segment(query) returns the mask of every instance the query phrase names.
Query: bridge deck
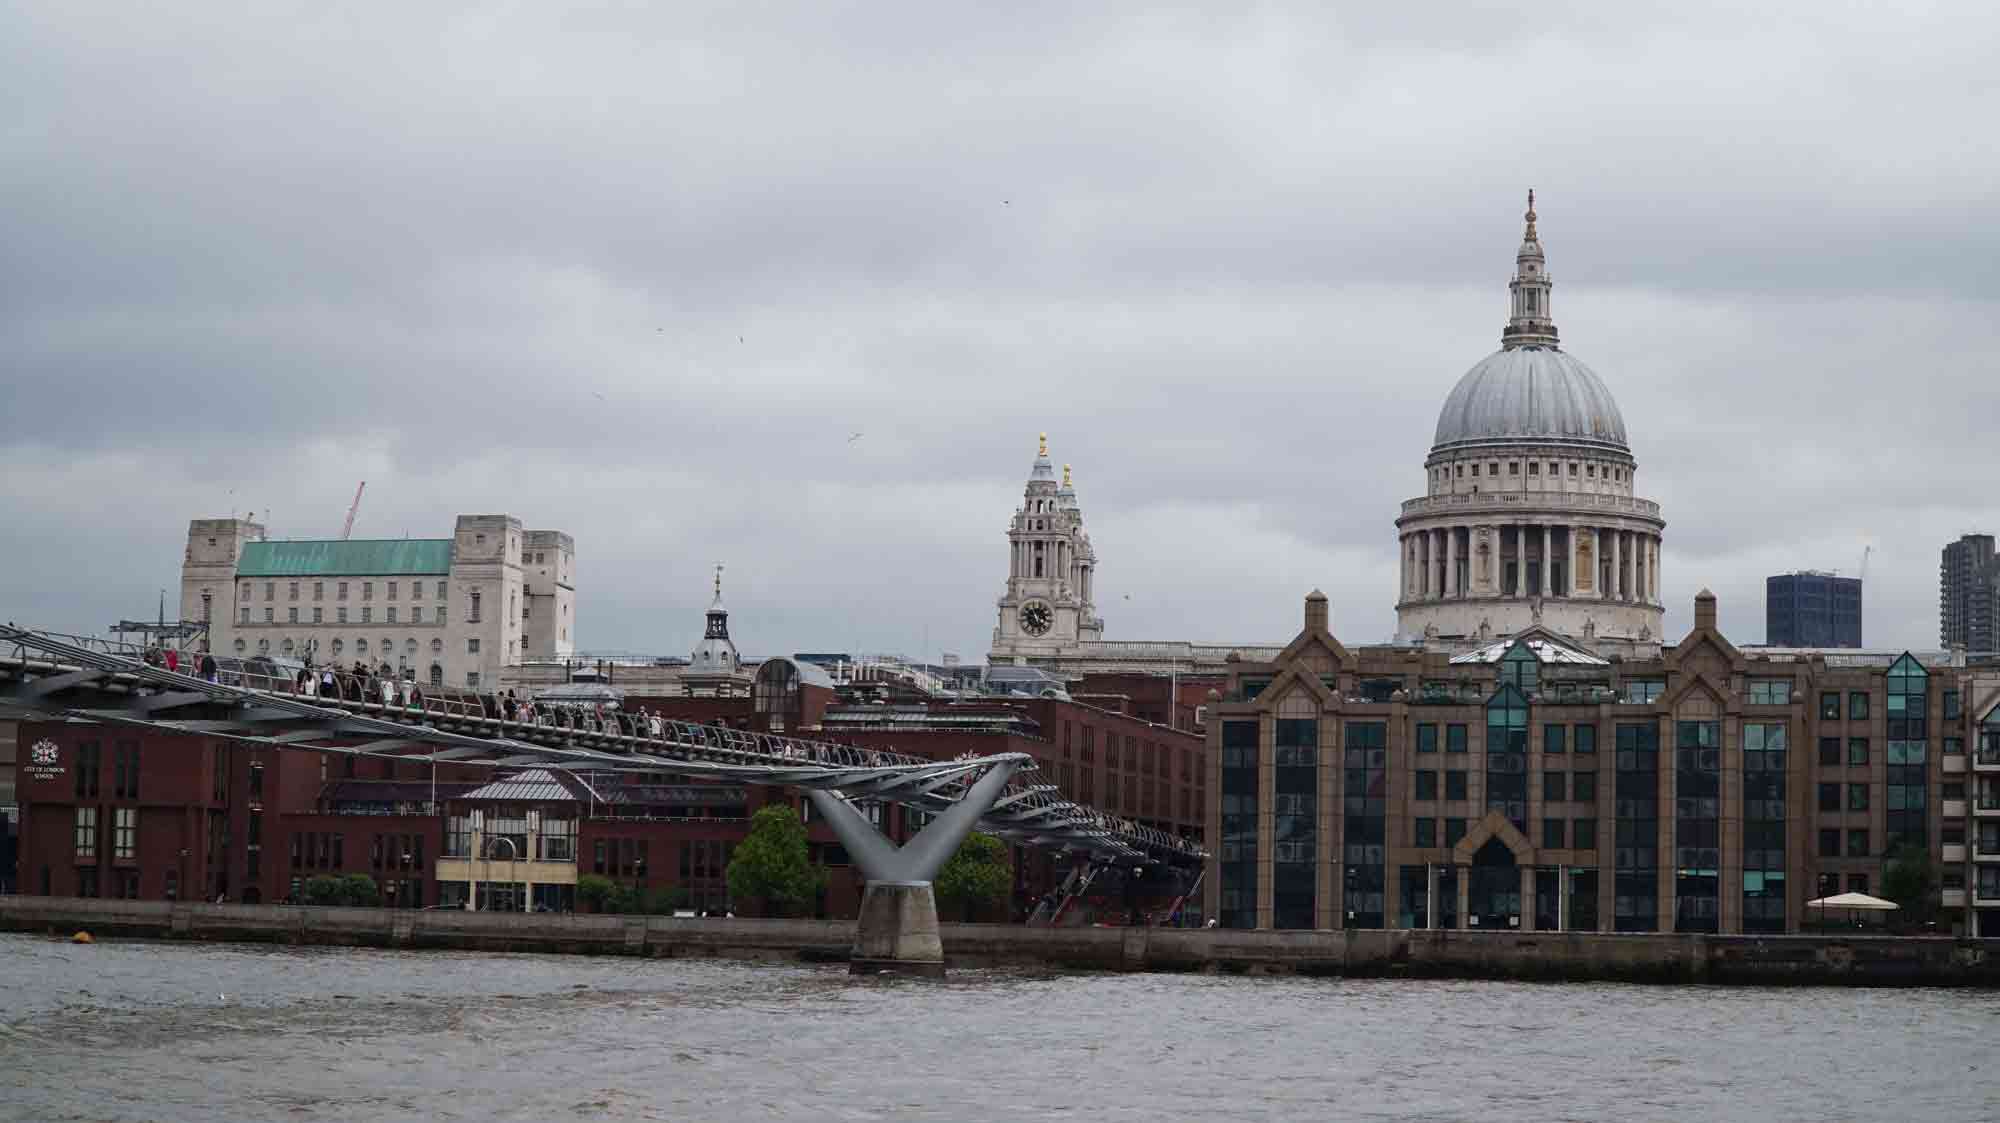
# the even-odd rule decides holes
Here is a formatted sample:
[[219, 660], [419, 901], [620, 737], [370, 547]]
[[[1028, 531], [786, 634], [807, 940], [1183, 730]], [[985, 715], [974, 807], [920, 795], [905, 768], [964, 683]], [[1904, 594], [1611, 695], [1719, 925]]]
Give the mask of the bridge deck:
[[291, 680], [235, 665], [210, 681], [74, 642], [71, 638], [0, 625], [0, 697], [24, 709], [169, 731], [222, 737], [286, 748], [502, 767], [551, 767], [577, 771], [669, 771], [684, 775], [839, 792], [847, 797], [886, 800], [935, 813], [952, 805], [986, 769], [1002, 759], [1016, 763], [1017, 774], [980, 823], [980, 829], [1029, 846], [1090, 853], [1095, 860], [1126, 864], [1197, 865], [1207, 857], [1199, 845], [1066, 799], [1053, 787], [1022, 776], [1036, 766], [1026, 754], [972, 756], [940, 761], [777, 734], [765, 734], [640, 715], [550, 711], [532, 723], [495, 714], [491, 698], [453, 689], [390, 684], [336, 674], [336, 696], [321, 696]]

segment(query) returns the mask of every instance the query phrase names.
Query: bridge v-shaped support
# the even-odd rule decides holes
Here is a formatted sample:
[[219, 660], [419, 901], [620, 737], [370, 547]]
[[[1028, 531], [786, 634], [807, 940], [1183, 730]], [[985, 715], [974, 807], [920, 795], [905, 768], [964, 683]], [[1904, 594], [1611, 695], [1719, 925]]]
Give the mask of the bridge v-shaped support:
[[862, 812], [837, 793], [809, 789], [807, 797], [863, 872], [866, 882], [850, 963], [851, 974], [895, 972], [942, 978], [945, 972], [932, 880], [1003, 792], [1019, 762], [1004, 759], [992, 765], [951, 807], [936, 815], [926, 827], [900, 847], [881, 835]]

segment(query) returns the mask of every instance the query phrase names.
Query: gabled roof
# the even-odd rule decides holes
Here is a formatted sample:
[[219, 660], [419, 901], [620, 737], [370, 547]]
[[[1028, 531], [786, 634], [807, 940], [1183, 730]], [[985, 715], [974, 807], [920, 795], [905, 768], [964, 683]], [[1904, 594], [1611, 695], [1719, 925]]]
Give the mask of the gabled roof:
[[399, 540], [325, 540], [252, 542], [244, 544], [237, 568], [238, 577], [430, 575], [447, 576], [450, 571], [453, 543], [452, 539], [403, 539]]
[[530, 769], [492, 782], [458, 797], [467, 800], [522, 802], [578, 802], [579, 796], [547, 769]]

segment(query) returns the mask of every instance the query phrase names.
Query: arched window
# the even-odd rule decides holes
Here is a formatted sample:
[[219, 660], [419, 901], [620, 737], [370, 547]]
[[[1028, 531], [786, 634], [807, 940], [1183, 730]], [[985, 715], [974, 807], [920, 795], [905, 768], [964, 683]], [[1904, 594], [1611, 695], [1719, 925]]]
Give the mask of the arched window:
[[245, 640], [239, 638], [234, 641], [233, 647], [236, 654], [241, 655], [247, 650], [247, 645]]
[[405, 653], [409, 655], [415, 655], [418, 651], [419, 647], [418, 642], [415, 638], [407, 638], [405, 644]]
[[336, 637], [331, 643], [330, 649], [332, 654], [337, 657], [343, 653], [344, 647], [344, 641]]
[[431, 642], [431, 650], [433, 654], [437, 654], [441, 653], [443, 645], [441, 639], [434, 638]]
[[368, 641], [364, 638], [358, 638], [355, 642], [355, 649], [357, 656], [364, 656], [368, 653], [369, 649]]
[[270, 650], [270, 640], [267, 638], [261, 638], [258, 642], [258, 650], [260, 654], [268, 654]]
[[293, 639], [286, 638], [281, 645], [281, 653], [287, 656], [291, 656], [294, 652], [295, 646]]
[[429, 678], [430, 684], [434, 687], [442, 687], [444, 683], [444, 671], [441, 665], [434, 663], [429, 667]]

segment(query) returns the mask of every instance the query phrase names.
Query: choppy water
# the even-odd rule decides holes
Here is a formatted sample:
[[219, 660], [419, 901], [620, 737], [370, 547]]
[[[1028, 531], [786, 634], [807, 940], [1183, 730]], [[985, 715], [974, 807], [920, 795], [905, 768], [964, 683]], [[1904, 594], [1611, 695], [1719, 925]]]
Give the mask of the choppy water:
[[841, 969], [723, 963], [141, 943], [72, 944], [0, 934], [0, 1118], [43, 1120], [491, 1119], [836, 1120], [1252, 1119], [1513, 1120], [1893, 1120], [1901, 1122], [2000, 1120], [2000, 998], [1975, 991], [1743, 989], [960, 972], [949, 982], [850, 980]]

